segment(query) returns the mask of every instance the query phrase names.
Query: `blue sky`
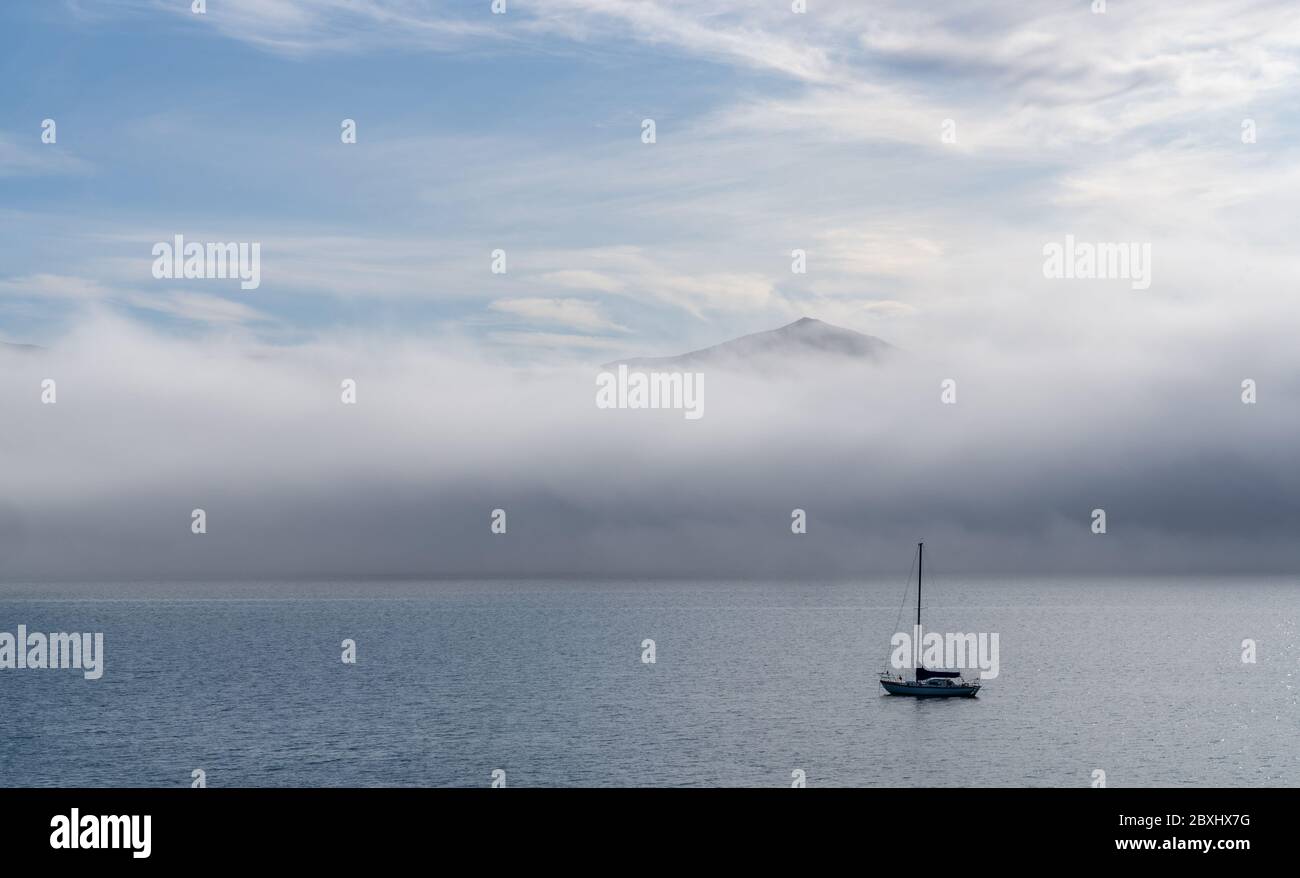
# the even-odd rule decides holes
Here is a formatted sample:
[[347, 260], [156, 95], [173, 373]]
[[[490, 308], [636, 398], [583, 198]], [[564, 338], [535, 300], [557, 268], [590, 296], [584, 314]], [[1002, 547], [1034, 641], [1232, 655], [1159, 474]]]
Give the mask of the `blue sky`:
[[[1225, 17], [1214, 4], [1113, 3], [1099, 16], [1084, 1], [1034, 11], [1009, 2], [916, 9], [912, 3], [815, 2], [800, 16], [787, 3], [555, 0], [509, 3], [507, 15], [490, 15], [489, 2], [213, 0], [204, 16], [173, 0], [5, 4], [0, 16], [0, 339], [52, 343], [89, 310], [106, 309], [181, 336], [218, 332], [287, 343], [338, 332], [454, 336], [510, 356], [669, 353], [812, 315], [916, 347], [975, 332], [996, 343], [1079, 332], [1112, 337], [1116, 322], [1209, 328], [1194, 315], [1247, 276], [1260, 310], [1240, 314], [1242, 332], [1274, 322], [1298, 267], [1286, 247], [1299, 177], [1293, 144], [1300, 24], [1286, 3], [1258, 3]], [[1159, 279], [1146, 299], [1062, 301], [1044, 307], [1041, 246], [1069, 234], [1089, 240], [1153, 241]], [[150, 246], [173, 237], [262, 242], [263, 284], [253, 292], [221, 279], [175, 284], [150, 277]], [[808, 275], [790, 273], [791, 249], [808, 250]], [[491, 250], [507, 250], [508, 275], [488, 272]], [[357, 120], [358, 144], [339, 143], [341, 119]], [[640, 143], [641, 119], [656, 119], [658, 143]], [[58, 143], [40, 144], [42, 119], [56, 119]], [[1260, 142], [1241, 144], [1242, 119], [1256, 120]], [[940, 141], [943, 120], [956, 120], [957, 142]], [[1195, 258], [1214, 246], [1213, 266]]]

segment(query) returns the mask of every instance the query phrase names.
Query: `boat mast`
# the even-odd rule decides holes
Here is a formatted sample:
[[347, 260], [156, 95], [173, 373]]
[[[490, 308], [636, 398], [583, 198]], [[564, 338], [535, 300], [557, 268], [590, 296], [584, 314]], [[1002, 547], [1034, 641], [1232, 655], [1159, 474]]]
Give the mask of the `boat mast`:
[[922, 662], [921, 639], [921, 595], [923, 572], [923, 542], [918, 542], [918, 586], [916, 627], [914, 633], [916, 642], [914, 646], [915, 652], [914, 664], [916, 669], [914, 672], [918, 680], [920, 679], [920, 670], [923, 666]]
[[918, 629], [921, 625], [921, 594], [923, 567], [923, 542], [918, 542], [918, 594], [917, 617], [917, 623]]

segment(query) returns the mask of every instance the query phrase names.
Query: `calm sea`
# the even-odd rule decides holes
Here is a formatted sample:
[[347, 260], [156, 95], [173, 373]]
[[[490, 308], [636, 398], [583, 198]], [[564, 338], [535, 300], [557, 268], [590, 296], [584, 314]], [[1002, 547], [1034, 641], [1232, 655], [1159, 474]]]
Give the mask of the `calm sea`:
[[[0, 585], [0, 631], [104, 632], [104, 677], [92, 682], [73, 670], [0, 670], [0, 786], [189, 786], [193, 769], [204, 769], [208, 786], [488, 786], [496, 769], [505, 770], [508, 785], [789, 786], [794, 770], [805, 772], [808, 786], [1088, 786], [1099, 768], [1110, 785], [1300, 785], [1300, 637], [1297, 633], [1300, 580], [1290, 578], [1017, 580], [947, 577], [926, 588], [927, 629], [1000, 634], [1000, 672], [976, 698], [924, 701], [883, 695], [875, 676], [888, 659], [890, 634], [910, 625], [901, 582], [526, 582]], [[343, 639], [357, 642], [357, 664], [341, 662]], [[655, 640], [656, 663], [643, 664], [641, 643]], [[1242, 662], [1245, 639], [1256, 641], [1257, 663]]]

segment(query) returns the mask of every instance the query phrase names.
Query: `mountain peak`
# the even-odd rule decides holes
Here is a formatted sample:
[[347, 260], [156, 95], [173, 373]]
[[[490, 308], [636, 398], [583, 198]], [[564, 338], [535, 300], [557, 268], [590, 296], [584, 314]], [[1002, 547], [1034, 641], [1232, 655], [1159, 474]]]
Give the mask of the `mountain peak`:
[[746, 369], [754, 367], [762, 369], [779, 368], [812, 358], [857, 361], [876, 363], [897, 349], [881, 339], [806, 316], [779, 328], [750, 334], [702, 349], [675, 356], [625, 359], [605, 364], [604, 369], [626, 364], [629, 368], [660, 369], [683, 369], [710, 366]]

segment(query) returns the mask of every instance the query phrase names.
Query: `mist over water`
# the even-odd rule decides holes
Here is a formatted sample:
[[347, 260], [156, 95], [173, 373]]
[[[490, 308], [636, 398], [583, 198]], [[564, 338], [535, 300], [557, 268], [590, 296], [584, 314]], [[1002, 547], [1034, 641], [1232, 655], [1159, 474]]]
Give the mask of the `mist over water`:
[[[890, 571], [919, 538], [930, 542], [952, 570], [1067, 572], [1295, 571], [1300, 523], [1300, 467], [1294, 466], [1300, 387], [1285, 361], [1260, 358], [1244, 367], [1230, 345], [1205, 351], [1196, 369], [1117, 344], [1103, 355], [1071, 348], [1015, 356], [956, 346], [901, 352], [880, 364], [813, 357], [784, 359], [780, 370], [709, 369], [701, 420], [684, 420], [680, 411], [602, 410], [594, 405], [597, 363], [506, 363], [435, 340], [351, 340], [280, 348], [236, 337], [167, 338], [104, 316], [46, 352], [1, 352], [0, 406], [8, 415], [0, 443], [0, 579], [324, 578], [386, 576], [837, 576]], [[1241, 403], [1242, 376], [1258, 383], [1259, 404]], [[39, 401], [44, 378], [57, 379], [57, 405]], [[506, 509], [508, 533], [491, 534], [488, 515]], [[790, 533], [791, 512], [807, 510], [808, 534]], [[191, 510], [207, 511], [208, 533], [191, 534]], [[357, 405], [340, 403], [344, 378], [357, 381]], [[1106, 509], [1107, 534], [1091, 533], [1091, 512]], [[940, 402], [942, 380], [956, 381], [956, 404]]]

